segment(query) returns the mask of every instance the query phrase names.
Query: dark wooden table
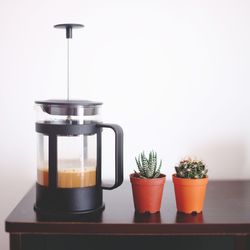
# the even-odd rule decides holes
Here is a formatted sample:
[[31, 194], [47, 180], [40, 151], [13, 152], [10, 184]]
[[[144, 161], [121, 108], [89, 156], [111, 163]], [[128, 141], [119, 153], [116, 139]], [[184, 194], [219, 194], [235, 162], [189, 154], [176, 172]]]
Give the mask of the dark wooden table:
[[112, 191], [104, 191], [104, 200], [106, 207], [101, 215], [79, 221], [39, 221], [33, 209], [33, 205], [35, 200], [35, 188], [33, 187], [24, 197], [12, 212], [6, 220], [6, 231], [10, 233], [10, 250], [54, 250], [58, 249], [62, 250], [97, 249], [151, 249], [162, 245], [174, 249], [228, 249], [250, 249], [250, 181], [210, 181], [208, 185], [207, 194], [203, 213], [196, 215], [185, 215], [176, 212], [175, 200], [174, 195], [173, 186], [171, 182], [167, 182], [165, 186], [162, 204], [161, 212], [153, 215], [139, 215], [134, 212], [132, 193], [130, 183], [126, 182], [120, 187]]

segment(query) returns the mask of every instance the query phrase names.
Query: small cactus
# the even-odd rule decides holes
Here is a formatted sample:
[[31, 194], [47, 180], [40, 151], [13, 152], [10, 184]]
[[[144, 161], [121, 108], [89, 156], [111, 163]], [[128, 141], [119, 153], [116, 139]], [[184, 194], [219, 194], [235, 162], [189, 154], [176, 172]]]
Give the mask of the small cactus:
[[162, 160], [161, 160], [159, 165], [157, 168], [157, 153], [153, 151], [152, 150], [149, 154], [149, 155], [148, 159], [143, 151], [140, 155], [139, 153], [138, 159], [136, 156], [135, 159], [139, 172], [133, 171], [141, 178], [156, 178], [160, 176], [160, 171], [162, 164]]
[[190, 158], [180, 161], [179, 165], [175, 167], [176, 173], [176, 177], [183, 178], [193, 179], [197, 179], [206, 178], [208, 170], [206, 168], [205, 164], [201, 161], [194, 160]]

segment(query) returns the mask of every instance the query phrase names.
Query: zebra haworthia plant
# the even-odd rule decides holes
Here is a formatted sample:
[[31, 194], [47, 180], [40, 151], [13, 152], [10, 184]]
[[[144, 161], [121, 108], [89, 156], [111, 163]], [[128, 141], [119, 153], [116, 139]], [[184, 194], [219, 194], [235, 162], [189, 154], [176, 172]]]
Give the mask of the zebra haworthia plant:
[[157, 161], [158, 161], [157, 157], [157, 153], [153, 151], [152, 150], [149, 154], [148, 159], [146, 156], [144, 152], [143, 151], [140, 155], [139, 153], [138, 159], [136, 156], [135, 159], [139, 172], [136, 172], [135, 170], [135, 174], [139, 176], [141, 178], [145, 178], [149, 179], [152, 178], [156, 178], [160, 176], [160, 171], [162, 164], [162, 159], [160, 162], [159, 166], [156, 165], [158, 165]]
[[182, 178], [195, 179], [199, 179], [206, 178], [208, 170], [207, 170], [205, 165], [202, 161], [194, 160], [190, 158], [180, 161], [179, 165], [175, 167], [176, 173], [176, 177]]

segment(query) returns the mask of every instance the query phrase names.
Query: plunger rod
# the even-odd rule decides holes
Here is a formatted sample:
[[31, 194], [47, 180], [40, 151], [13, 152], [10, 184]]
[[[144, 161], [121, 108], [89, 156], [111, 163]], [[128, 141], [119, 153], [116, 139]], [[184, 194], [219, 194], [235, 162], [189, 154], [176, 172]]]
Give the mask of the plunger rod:
[[69, 39], [72, 39], [72, 32], [73, 28], [82, 28], [85, 26], [81, 24], [68, 23], [64, 23], [66, 24], [60, 24], [54, 25], [54, 28], [66, 29], [67, 48], [67, 100], [69, 100], [70, 94], [70, 48]]

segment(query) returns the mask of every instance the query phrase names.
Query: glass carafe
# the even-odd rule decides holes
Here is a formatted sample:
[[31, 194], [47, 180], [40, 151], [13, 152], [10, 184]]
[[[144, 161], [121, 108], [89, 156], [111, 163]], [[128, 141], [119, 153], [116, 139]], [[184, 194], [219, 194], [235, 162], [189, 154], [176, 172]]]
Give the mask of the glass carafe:
[[[96, 176], [97, 158], [96, 145], [97, 141], [96, 134], [88, 134], [75, 135], [73, 134], [63, 135], [57, 135], [57, 188], [76, 188], [87, 187], [96, 185]], [[77, 125], [90, 124], [96, 122], [100, 122], [100, 117], [99, 115], [101, 103], [96, 103], [84, 101], [69, 101], [52, 100], [44, 102], [37, 102], [37, 122], [48, 125]], [[48, 186], [49, 182], [49, 139], [47, 135], [43, 133], [38, 133], [37, 171], [37, 182], [41, 185]]]

